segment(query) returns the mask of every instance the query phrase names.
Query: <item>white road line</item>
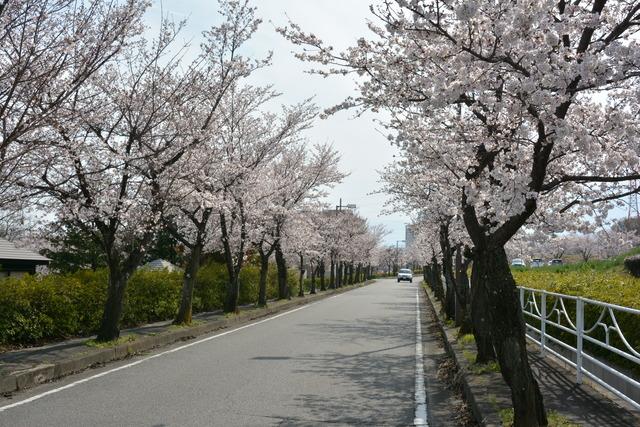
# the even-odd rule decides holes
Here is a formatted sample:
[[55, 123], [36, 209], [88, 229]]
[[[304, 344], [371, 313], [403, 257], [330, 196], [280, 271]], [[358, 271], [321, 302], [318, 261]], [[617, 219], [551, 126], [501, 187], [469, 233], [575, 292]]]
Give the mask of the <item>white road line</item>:
[[415, 406], [416, 404], [413, 426], [428, 426], [427, 415], [426, 390], [424, 376], [421, 323], [420, 308], [420, 303], [419, 296], [420, 288], [418, 285], [416, 295], [416, 361], [415, 384]]
[[317, 301], [268, 318], [208, 337], [162, 352], [141, 359], [91, 376], [39, 394], [15, 403], [0, 407], [0, 413], [13, 408], [38, 400], [42, 398], [99, 378], [140, 364], [147, 361], [197, 345], [241, 330], [252, 327], [307, 308], [322, 301]]

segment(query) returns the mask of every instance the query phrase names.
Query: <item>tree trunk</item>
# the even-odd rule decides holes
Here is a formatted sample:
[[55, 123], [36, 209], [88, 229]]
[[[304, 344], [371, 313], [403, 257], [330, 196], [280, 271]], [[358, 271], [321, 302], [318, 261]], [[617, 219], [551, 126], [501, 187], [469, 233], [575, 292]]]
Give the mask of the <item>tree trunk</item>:
[[547, 422], [542, 396], [529, 364], [526, 347], [525, 324], [514, 279], [511, 274], [507, 257], [503, 247], [489, 249], [484, 248], [480, 250], [476, 249], [474, 256], [474, 266], [476, 266], [476, 282], [474, 286], [484, 290], [486, 295], [491, 295], [486, 302], [488, 308], [492, 342], [499, 362], [502, 375], [505, 381], [511, 387], [512, 400], [514, 408], [514, 427], [529, 427], [546, 426]]
[[286, 261], [279, 241], [275, 245], [275, 256], [277, 268], [278, 288], [278, 299], [285, 299], [290, 298], [290, 294], [289, 289], [287, 278], [287, 270]]
[[440, 266], [436, 258], [433, 256], [432, 262], [431, 273], [434, 293], [436, 298], [442, 303], [444, 303], [444, 290], [443, 286]]
[[439, 241], [442, 254], [442, 272], [445, 279], [446, 289], [445, 288], [444, 309], [446, 317], [453, 320], [455, 319], [456, 303], [456, 288], [455, 290], [456, 283], [453, 270], [453, 252], [449, 238], [449, 221], [445, 221], [440, 224], [439, 231]]
[[462, 248], [459, 244], [456, 250], [455, 262], [456, 295], [456, 299], [458, 308], [456, 320], [457, 323], [460, 328], [458, 333], [461, 335], [472, 333], [473, 329], [470, 314], [470, 297], [469, 280], [467, 270], [469, 262], [463, 260], [463, 252]]
[[349, 265], [346, 261], [344, 262], [343, 263], [343, 278], [342, 282], [343, 286], [347, 286], [349, 283]]
[[473, 332], [477, 349], [476, 363], [487, 363], [496, 359], [491, 336], [491, 329], [488, 310], [488, 297], [486, 287], [481, 285], [477, 264], [474, 259], [472, 266], [471, 289], [471, 315]]
[[320, 290], [322, 291], [326, 291], [325, 280], [325, 262], [323, 259], [320, 263], [319, 269], [320, 279]]
[[298, 297], [304, 297], [304, 272], [305, 274], [304, 265], [304, 259], [302, 254], [299, 254], [299, 258], [300, 262], [299, 267], [299, 288]]
[[225, 300], [223, 306], [224, 313], [234, 313], [238, 312], [239, 286], [238, 276], [242, 265], [242, 261], [243, 247], [240, 248], [237, 260], [237, 266], [234, 265], [233, 254], [229, 240], [229, 233], [228, 233], [226, 216], [224, 213], [220, 213], [220, 222], [223, 246], [224, 250], [225, 264], [227, 268], [228, 276], [228, 280], [226, 290]]
[[353, 285], [354, 283], [354, 266], [352, 261], [349, 265], [349, 285]]
[[313, 267], [313, 265], [310, 265], [311, 269], [310, 268], [311, 276], [311, 283], [310, 294], [316, 294], [316, 277], [319, 267], [320, 266]]
[[202, 243], [197, 243], [192, 249], [183, 277], [183, 284], [181, 292], [181, 301], [178, 313], [173, 323], [189, 325], [192, 321], [192, 301], [195, 282], [200, 265], [203, 246]]
[[329, 285], [331, 289], [335, 289], [336, 287], [336, 281], [335, 283], [336, 277], [335, 270], [336, 266], [335, 265], [335, 261], [333, 257], [331, 257], [330, 264], [330, 278]]
[[431, 266], [430, 264], [428, 265], [424, 265], [423, 270], [423, 279], [429, 286], [433, 291], [432, 277]]
[[121, 271], [118, 265], [111, 264], [109, 267], [109, 279], [107, 297], [100, 326], [98, 331], [96, 340], [100, 342], [107, 342], [119, 338], [120, 334], [119, 324], [122, 314], [125, 291], [129, 275]]
[[238, 313], [239, 287], [239, 281], [238, 274], [234, 272], [230, 274], [230, 275], [226, 290], [226, 296], [224, 306], [224, 313]]
[[443, 265], [442, 269], [445, 280], [444, 305], [445, 314], [448, 319], [455, 320], [455, 306], [456, 302], [455, 293], [455, 279], [453, 273], [453, 268], [451, 258], [447, 257], [446, 259], [443, 259], [442, 264]]
[[260, 264], [259, 287], [258, 301], [257, 304], [258, 306], [263, 307], [267, 305], [267, 298], [266, 293], [269, 262], [270, 253], [265, 253], [260, 247], [259, 251], [260, 257]]

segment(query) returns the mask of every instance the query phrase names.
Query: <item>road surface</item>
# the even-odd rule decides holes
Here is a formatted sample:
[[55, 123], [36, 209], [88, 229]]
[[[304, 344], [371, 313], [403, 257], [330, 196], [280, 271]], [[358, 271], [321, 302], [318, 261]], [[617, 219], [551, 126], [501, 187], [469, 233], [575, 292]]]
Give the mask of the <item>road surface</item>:
[[416, 326], [418, 286], [388, 279], [229, 331], [224, 331], [76, 375], [17, 394], [10, 399], [0, 398], [0, 426], [205, 426], [266, 426], [367, 425], [401, 426], [414, 425], [415, 416], [424, 417], [425, 403], [421, 388], [422, 377], [416, 377], [423, 361], [415, 356], [418, 350]]

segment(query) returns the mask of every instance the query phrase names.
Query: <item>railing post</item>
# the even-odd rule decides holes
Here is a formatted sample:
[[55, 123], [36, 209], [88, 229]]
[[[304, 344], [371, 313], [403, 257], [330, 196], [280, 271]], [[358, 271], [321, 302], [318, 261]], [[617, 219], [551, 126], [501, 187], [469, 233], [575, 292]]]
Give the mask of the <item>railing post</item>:
[[525, 292], [523, 288], [521, 287], [519, 287], [519, 291], [520, 301], [521, 309], [525, 310], [524, 309], [524, 305]]
[[541, 299], [541, 306], [540, 310], [541, 318], [541, 323], [540, 328], [541, 334], [540, 338], [541, 350], [541, 354], [545, 354], [546, 336], [546, 292], [542, 290]]
[[577, 368], [576, 380], [578, 384], [582, 384], [582, 359], [583, 343], [584, 321], [584, 302], [582, 298], [578, 298], [576, 304], [576, 326], [577, 332], [576, 359], [576, 370]]

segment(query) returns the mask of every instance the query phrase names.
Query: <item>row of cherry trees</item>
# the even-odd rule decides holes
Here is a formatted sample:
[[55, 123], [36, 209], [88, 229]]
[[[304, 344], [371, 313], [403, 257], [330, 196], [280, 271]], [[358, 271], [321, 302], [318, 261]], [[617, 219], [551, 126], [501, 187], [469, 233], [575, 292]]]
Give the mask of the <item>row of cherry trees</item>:
[[299, 58], [320, 64], [320, 74], [358, 75], [358, 95], [331, 110], [353, 108], [387, 112], [382, 122], [401, 155], [384, 173], [385, 190], [394, 197], [394, 206], [415, 214], [422, 237], [418, 250], [431, 265], [425, 276], [437, 282], [443, 276], [448, 288], [459, 293], [459, 301], [468, 301], [456, 283], [463, 283], [466, 260], [472, 260], [471, 294], [468, 312], [478, 346], [478, 360], [497, 358], [504, 379], [511, 389], [516, 426], [547, 426], [542, 395], [530, 368], [526, 348], [524, 322], [504, 246], [524, 228], [552, 230], [584, 230], [586, 225], [600, 225], [612, 206], [640, 190], [640, 120], [640, 47], [636, 38], [640, 27], [640, 2], [600, 0], [581, 2], [554, 1], [390, 0], [373, 7], [372, 38], [358, 40], [357, 45], [340, 54], [293, 23], [280, 31], [296, 45], [304, 46]]
[[553, 234], [537, 231], [518, 233], [506, 246], [507, 252], [511, 258], [523, 258], [529, 261], [533, 258], [551, 259], [561, 259], [567, 256], [571, 256], [584, 262], [594, 259], [604, 259], [616, 256], [628, 251], [640, 243], [640, 237], [634, 231], [620, 230], [616, 228], [614, 223], [613, 227], [601, 228], [593, 232]]
[[266, 304], [266, 273], [272, 253], [278, 266], [279, 298], [288, 298], [287, 271], [293, 255], [304, 265], [305, 258], [319, 276], [324, 289], [325, 260], [331, 263], [331, 287], [362, 278], [382, 234], [355, 214], [331, 215], [318, 203], [326, 190], [346, 176], [338, 169], [339, 155], [329, 144], [312, 145], [303, 136], [318, 114], [315, 106], [308, 101], [274, 110], [270, 106], [279, 95], [270, 87], [253, 86], [246, 81], [255, 71], [270, 64], [270, 56], [259, 59], [244, 56], [242, 46], [253, 36], [261, 22], [247, 0], [219, 0], [221, 23], [204, 32], [197, 49], [179, 43], [185, 23], [163, 20], [156, 38], [148, 39], [141, 20], [149, 4], [146, 0], [107, 1], [27, 0], [1, 3], [0, 117], [3, 123], [0, 145], [0, 191], [3, 211], [32, 209], [47, 221], [59, 221], [83, 231], [103, 250], [109, 274], [108, 293], [97, 340], [105, 341], [117, 338], [127, 282], [161, 231], [168, 232], [186, 248], [186, 264], [177, 323], [191, 323], [194, 282], [204, 253], [214, 251], [223, 254], [229, 278], [224, 305], [226, 313], [238, 310], [239, 273], [252, 250], [260, 253], [261, 267], [259, 304]]

